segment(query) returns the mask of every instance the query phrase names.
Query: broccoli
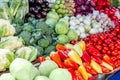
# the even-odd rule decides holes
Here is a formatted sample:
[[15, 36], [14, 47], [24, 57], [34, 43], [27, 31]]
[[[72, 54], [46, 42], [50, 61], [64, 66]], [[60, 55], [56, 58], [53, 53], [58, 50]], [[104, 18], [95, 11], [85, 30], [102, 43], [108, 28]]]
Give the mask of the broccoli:
[[38, 46], [35, 47], [38, 49], [38, 56], [42, 56], [44, 52], [44, 49], [42, 47]]
[[30, 43], [31, 33], [27, 31], [22, 31], [18, 36], [22, 38], [24, 41], [26, 45], [30, 45]]
[[23, 20], [19, 18], [15, 18], [14, 20], [13, 18], [13, 23], [17, 25], [21, 25], [24, 24], [24, 20]]
[[21, 26], [17, 26], [17, 25], [13, 27], [16, 29], [16, 32], [15, 35], [21, 34], [19, 33], [21, 32], [23, 27]]
[[43, 34], [47, 34], [45, 33], [49, 31], [48, 25], [44, 22], [41, 21], [41, 22], [36, 23], [36, 29], [40, 30], [39, 29], [43, 32]]
[[32, 37], [30, 40], [30, 44], [34, 46], [36, 45], [37, 41], [36, 39]]
[[42, 33], [41, 31], [36, 31], [38, 32], [33, 32], [32, 36], [37, 40], [41, 38], [43, 34]]
[[44, 48], [46, 48], [49, 44], [49, 40], [45, 39], [42, 39], [38, 40], [38, 45]]
[[34, 29], [32, 25], [28, 23], [25, 23], [23, 26], [23, 30], [25, 31], [32, 32], [33, 28]]
[[49, 47], [45, 48], [45, 54], [50, 54], [50, 52], [55, 51], [55, 46], [47, 46]]
[[48, 37], [47, 35], [45, 39], [49, 40], [50, 43], [52, 43], [52, 38], [49, 34]]

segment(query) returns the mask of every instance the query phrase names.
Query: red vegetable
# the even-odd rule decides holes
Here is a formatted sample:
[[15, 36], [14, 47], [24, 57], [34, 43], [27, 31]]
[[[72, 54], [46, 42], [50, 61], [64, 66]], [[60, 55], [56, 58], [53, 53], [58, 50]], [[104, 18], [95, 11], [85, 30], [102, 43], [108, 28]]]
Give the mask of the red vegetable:
[[76, 76], [73, 68], [68, 68], [68, 70], [72, 76], [72, 80], [76, 80]]
[[42, 57], [38, 57], [38, 60], [40, 64], [44, 61], [46, 60], [44, 56], [40, 56]]
[[89, 54], [88, 55], [87, 51], [84, 51], [82, 56], [82, 60], [88, 63], [92, 62], [91, 61], [91, 58]]
[[76, 76], [75, 80], [84, 80], [84, 79], [79, 71], [75, 70], [75, 78]]

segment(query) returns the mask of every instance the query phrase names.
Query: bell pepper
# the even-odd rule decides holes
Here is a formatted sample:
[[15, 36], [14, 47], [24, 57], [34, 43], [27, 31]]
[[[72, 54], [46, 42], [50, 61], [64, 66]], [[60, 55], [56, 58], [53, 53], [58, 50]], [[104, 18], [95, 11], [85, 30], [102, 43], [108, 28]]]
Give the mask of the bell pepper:
[[83, 76], [84, 80], [88, 80], [88, 75], [86, 74], [88, 74], [84, 66], [82, 65], [80, 66], [79, 66], [78, 70], [81, 74]]
[[111, 57], [110, 59], [110, 55], [109, 57], [106, 53], [103, 57], [103, 60], [109, 64], [114, 67], [114, 63], [113, 62]]
[[71, 50], [68, 54], [69, 57], [75, 62], [80, 65], [84, 65], [82, 63], [82, 61], [80, 57], [75, 51]]
[[58, 44], [56, 46], [56, 50], [66, 50], [67, 49], [64, 45]]
[[72, 76], [72, 80], [76, 80], [76, 76], [73, 68], [68, 68], [68, 70]]
[[74, 51], [75, 51], [79, 54], [80, 58], [83, 54], [82, 50], [79, 44], [78, 43], [73, 46]]
[[87, 63], [83, 63], [83, 64], [85, 67], [87, 72], [91, 74], [97, 74], [97, 72]]
[[64, 66], [58, 53], [54, 54], [51, 54], [50, 56], [51, 60], [53, 60], [59, 67], [60, 68], [64, 68]]
[[84, 41], [82, 40], [81, 39], [78, 43], [82, 50], [82, 51], [86, 50], [86, 45]]
[[102, 73], [102, 70], [100, 65], [93, 60], [91, 60], [90, 66], [98, 73]]
[[73, 45], [69, 43], [68, 43], [64, 45], [66, 46], [65, 47], [68, 49], [73, 49]]
[[58, 50], [58, 53], [63, 61], [64, 59], [68, 58], [68, 53], [67, 53], [63, 50]]
[[92, 74], [88, 73], [88, 78], [91, 78], [92, 76]]
[[94, 56], [101, 57], [102, 55], [100, 53], [94, 46], [90, 45], [87, 47], [87, 52]]
[[101, 65], [105, 67], [110, 70], [113, 70], [113, 67], [104, 61], [102, 61]]
[[108, 73], [109, 71], [107, 68], [101, 65], [102, 71], [104, 73]]
[[75, 80], [84, 80], [84, 79], [81, 74], [78, 70], [75, 70], [75, 78], [76, 76]]
[[102, 60], [100, 58], [95, 56], [91, 56], [91, 59], [98, 63], [99, 64], [103, 63], [102, 62]]
[[88, 55], [87, 51], [83, 51], [83, 54], [81, 58], [82, 58], [82, 60], [88, 63], [92, 62], [91, 61], [91, 58], [89, 54]]
[[74, 62], [74, 61], [69, 58], [68, 58], [64, 60], [64, 66], [68, 68], [78, 69], [78, 64]]
[[38, 60], [40, 64], [46, 60], [44, 56], [40, 56], [42, 57], [38, 57]]

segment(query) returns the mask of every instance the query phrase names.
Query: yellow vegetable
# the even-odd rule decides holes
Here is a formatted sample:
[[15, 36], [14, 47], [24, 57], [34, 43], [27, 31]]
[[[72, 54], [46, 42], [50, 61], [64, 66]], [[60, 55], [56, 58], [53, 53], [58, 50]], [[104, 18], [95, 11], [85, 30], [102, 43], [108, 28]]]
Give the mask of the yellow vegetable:
[[113, 70], [113, 67], [107, 63], [103, 61], [102, 61], [101, 65], [102, 65], [108, 69], [111, 70]]
[[101, 73], [102, 73], [102, 70], [100, 65], [93, 60], [92, 59], [90, 65], [96, 72]]
[[78, 43], [83, 51], [86, 50], [86, 45], [84, 41], [82, 40], [78, 42]]

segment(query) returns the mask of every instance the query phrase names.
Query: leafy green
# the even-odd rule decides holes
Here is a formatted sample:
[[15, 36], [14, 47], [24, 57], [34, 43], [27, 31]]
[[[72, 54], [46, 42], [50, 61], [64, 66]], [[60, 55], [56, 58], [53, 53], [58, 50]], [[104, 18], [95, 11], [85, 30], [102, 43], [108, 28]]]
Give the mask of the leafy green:
[[[42, 62], [40, 66], [39, 65], [39, 69], [40, 75], [45, 76], [49, 76], [52, 71], [57, 68], [58, 68], [58, 66], [54, 61], [50, 60], [45, 60], [47, 61]], [[51, 80], [52, 80], [52, 79], [51, 78]]]
[[50, 18], [55, 19], [57, 21], [59, 18], [58, 14], [56, 12], [52, 11], [50, 11], [47, 15], [47, 19]]
[[50, 80], [45, 76], [38, 76], [34, 79], [37, 80]]
[[32, 31], [34, 27], [29, 23], [25, 23], [23, 26], [23, 30], [25, 31], [32, 32]]
[[53, 45], [49, 46], [46, 48], [45, 49], [44, 53], [45, 51], [45, 54], [49, 54], [50, 52], [55, 51], [55, 46], [51, 46]]
[[5, 73], [0, 76], [0, 80], [15, 80], [15, 78], [9, 73]]
[[27, 31], [24, 31], [20, 33], [19, 36], [20, 37], [24, 40], [25, 44], [28, 45], [30, 44], [31, 34], [31, 33]]
[[61, 21], [57, 23], [55, 27], [55, 30], [57, 34], [67, 34], [68, 30], [68, 25], [64, 22]]
[[36, 59], [37, 55], [37, 48], [36, 48], [32, 46], [27, 46], [29, 47], [23, 47], [19, 48], [16, 52], [16, 54], [19, 58], [23, 58], [28, 60], [29, 61], [34, 61]]
[[76, 32], [74, 31], [76, 30], [70, 29], [67, 34], [67, 36], [68, 36], [70, 41], [73, 40], [77, 40], [78, 38], [78, 36]]
[[69, 39], [67, 35], [59, 35], [57, 38], [57, 43], [61, 44], [65, 44], [69, 42]]
[[49, 40], [45, 39], [41, 39], [38, 41], [38, 45], [44, 48], [48, 46], [49, 44]]
[[16, 80], [33, 80], [37, 73], [37, 72], [36, 68], [32, 65], [33, 64], [28, 61], [24, 59], [18, 58], [16, 58], [11, 64], [9, 68], [10, 70], [11, 75], [13, 75], [14, 76]]
[[67, 69], [57, 68], [58, 69], [54, 69], [50, 74], [49, 79], [52, 80], [72, 80], [72, 76], [71, 75], [68, 71]]

